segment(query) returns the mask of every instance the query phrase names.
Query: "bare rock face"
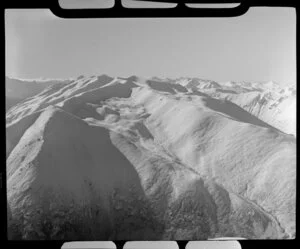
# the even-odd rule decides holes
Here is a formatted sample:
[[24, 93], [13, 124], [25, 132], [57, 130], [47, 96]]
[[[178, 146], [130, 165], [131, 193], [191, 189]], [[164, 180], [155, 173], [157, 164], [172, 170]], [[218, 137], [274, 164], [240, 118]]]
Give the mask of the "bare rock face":
[[[293, 118], [293, 111], [289, 115], [277, 114], [294, 104], [294, 89], [279, 89], [270, 83], [259, 88], [257, 84], [229, 82], [225, 84], [207, 80], [194, 79], [144, 79], [134, 76], [127, 78], [116, 78], [102, 75], [89, 77], [81, 76], [69, 83], [59, 82], [36, 92], [32, 91], [32, 96], [11, 107], [6, 114], [6, 137], [8, 220], [9, 238], [37, 240], [52, 239], [75, 240], [202, 240], [221, 237], [239, 237], [253, 239], [279, 239], [295, 237], [296, 150], [296, 138], [280, 128]], [[286, 128], [293, 134], [292, 125]]]

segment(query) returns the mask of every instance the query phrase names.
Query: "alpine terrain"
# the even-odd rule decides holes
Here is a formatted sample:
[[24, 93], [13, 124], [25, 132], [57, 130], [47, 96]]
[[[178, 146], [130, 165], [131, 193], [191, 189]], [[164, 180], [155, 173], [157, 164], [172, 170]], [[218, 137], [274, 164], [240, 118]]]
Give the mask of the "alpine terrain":
[[296, 86], [292, 85], [282, 88], [277, 82], [220, 82], [186, 77], [174, 79], [154, 77], [147, 79], [135, 76], [126, 78], [101, 75], [97, 76], [83, 76], [70, 80], [29, 81], [6, 78], [6, 153], [8, 226], [10, 239], [44, 240], [49, 239], [78, 240], [203, 240], [224, 237], [239, 237], [249, 239], [295, 239], [296, 171]]

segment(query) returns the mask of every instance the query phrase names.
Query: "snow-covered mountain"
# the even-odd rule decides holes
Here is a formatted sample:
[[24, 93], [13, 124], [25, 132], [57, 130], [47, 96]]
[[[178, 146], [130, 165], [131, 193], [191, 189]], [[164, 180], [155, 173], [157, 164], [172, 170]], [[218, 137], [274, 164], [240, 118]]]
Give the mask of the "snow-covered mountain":
[[281, 87], [278, 83], [270, 81], [271, 82], [223, 82], [217, 83], [213, 81], [203, 80], [194, 78], [188, 81], [178, 80], [178, 83], [187, 87], [187, 88], [199, 90], [215, 98], [227, 100], [236, 104], [257, 117], [284, 132], [296, 136], [296, 85], [291, 84], [287, 87]]
[[22, 101], [27, 98], [31, 97], [35, 95], [43, 90], [48, 87], [55, 84], [65, 84], [70, 82], [71, 80], [46, 79], [32, 80], [25, 80], [17, 79], [9, 77], [5, 78], [6, 100], [6, 111], [11, 107]]
[[146, 79], [135, 76], [124, 78], [102, 75], [89, 77], [82, 76], [70, 82], [54, 84], [9, 109], [6, 115], [6, 136], [8, 219], [10, 239], [114, 240], [194, 240], [224, 237], [238, 237], [254, 239], [278, 239], [295, 237], [296, 153], [296, 138], [278, 125], [293, 119], [294, 110], [289, 115], [272, 111], [271, 104], [274, 110], [290, 108], [296, 95], [292, 88], [279, 93], [269, 91], [270, 86], [260, 87], [254, 84], [221, 83], [193, 78], [169, 79], [152, 78]]

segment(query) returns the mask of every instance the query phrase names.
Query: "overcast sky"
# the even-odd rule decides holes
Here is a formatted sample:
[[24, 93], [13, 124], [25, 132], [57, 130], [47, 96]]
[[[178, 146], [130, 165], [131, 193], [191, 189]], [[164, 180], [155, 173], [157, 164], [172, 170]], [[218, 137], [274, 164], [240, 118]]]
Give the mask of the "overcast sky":
[[26, 78], [65, 78], [76, 77], [81, 74], [90, 75], [108, 74], [114, 76], [128, 76], [132, 75], [149, 76], [178, 77], [182, 76], [197, 77], [221, 81], [233, 80], [258, 81], [268, 81], [272, 80], [284, 84], [296, 81], [296, 14], [293, 8], [258, 7], [249, 9], [247, 13], [240, 17], [222, 18], [172, 18], [94, 19], [62, 19], [57, 17], [49, 10], [5, 10], [6, 59], [6, 74], [11, 77]]

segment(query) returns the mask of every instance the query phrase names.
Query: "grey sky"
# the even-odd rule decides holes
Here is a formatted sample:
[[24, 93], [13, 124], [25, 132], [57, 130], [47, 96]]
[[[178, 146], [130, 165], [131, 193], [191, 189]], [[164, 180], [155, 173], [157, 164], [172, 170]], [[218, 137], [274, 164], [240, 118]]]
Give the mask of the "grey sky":
[[263, 7], [251, 8], [244, 16], [229, 18], [179, 18], [103, 19], [61, 19], [53, 15], [50, 10], [5, 10], [6, 54], [6, 72], [8, 76], [23, 78], [64, 78], [75, 77], [81, 74], [90, 75], [98, 75], [104, 73], [114, 76], [127, 76], [131, 75], [177, 77], [184, 76], [205, 78], [220, 81], [235, 80], [258, 81], [267, 81], [272, 80], [282, 83], [296, 82], [296, 16], [294, 8], [286, 8]]

